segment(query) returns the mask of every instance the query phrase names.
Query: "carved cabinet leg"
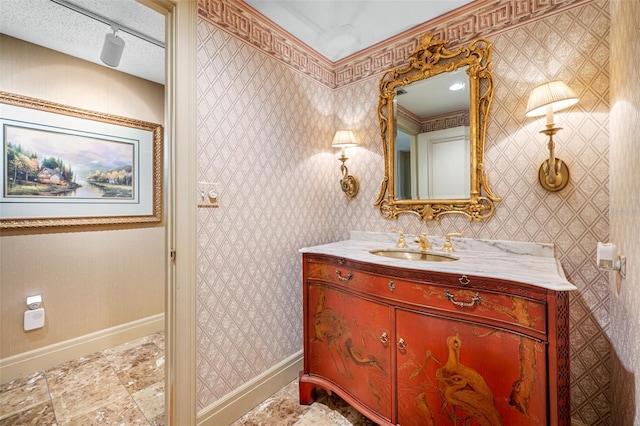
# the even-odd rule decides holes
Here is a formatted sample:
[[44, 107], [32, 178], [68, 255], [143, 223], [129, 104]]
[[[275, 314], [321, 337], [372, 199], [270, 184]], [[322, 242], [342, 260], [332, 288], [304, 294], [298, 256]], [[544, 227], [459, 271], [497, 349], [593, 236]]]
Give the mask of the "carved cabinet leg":
[[311, 383], [305, 382], [302, 381], [303, 373], [302, 370], [299, 374], [299, 400], [300, 404], [304, 405], [308, 405], [312, 404], [315, 400], [315, 385]]

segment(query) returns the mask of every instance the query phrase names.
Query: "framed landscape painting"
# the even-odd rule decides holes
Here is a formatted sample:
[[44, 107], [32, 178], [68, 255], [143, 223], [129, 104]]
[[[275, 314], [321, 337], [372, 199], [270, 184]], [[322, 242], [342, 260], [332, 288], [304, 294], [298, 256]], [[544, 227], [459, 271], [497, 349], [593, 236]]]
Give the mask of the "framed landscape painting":
[[18, 228], [158, 222], [162, 221], [162, 161], [163, 129], [161, 125], [80, 109], [4, 92], [0, 92], [0, 124], [2, 148], [2, 161], [0, 165], [0, 229]]

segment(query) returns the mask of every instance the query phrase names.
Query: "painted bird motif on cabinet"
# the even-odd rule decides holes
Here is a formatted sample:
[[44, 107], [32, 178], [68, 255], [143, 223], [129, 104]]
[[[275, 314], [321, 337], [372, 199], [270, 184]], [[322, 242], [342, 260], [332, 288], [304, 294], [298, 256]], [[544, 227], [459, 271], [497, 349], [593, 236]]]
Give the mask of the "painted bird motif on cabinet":
[[321, 291], [316, 306], [315, 314], [313, 319], [314, 335], [313, 340], [317, 342], [321, 342], [325, 344], [335, 366], [337, 372], [342, 375], [347, 377], [351, 375], [345, 362], [345, 342], [351, 340], [351, 329], [347, 321], [343, 315], [335, 309], [325, 306], [326, 295], [324, 291]]
[[442, 395], [445, 401], [452, 406], [459, 409], [474, 420], [481, 426], [502, 426], [502, 421], [498, 411], [495, 406], [493, 392], [481, 375], [475, 370], [460, 363], [460, 351], [463, 342], [457, 335], [447, 337], [446, 343], [448, 348], [448, 358], [446, 364], [436, 371], [436, 378], [443, 383]]

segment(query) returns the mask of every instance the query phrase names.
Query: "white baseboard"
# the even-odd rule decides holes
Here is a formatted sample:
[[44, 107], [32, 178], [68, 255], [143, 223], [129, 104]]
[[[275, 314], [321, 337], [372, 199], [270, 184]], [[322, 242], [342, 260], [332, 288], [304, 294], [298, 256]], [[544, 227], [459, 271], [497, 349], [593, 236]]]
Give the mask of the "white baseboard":
[[303, 350], [296, 353], [221, 399], [198, 413], [197, 422], [198, 426], [214, 426], [229, 425], [272, 395], [277, 391], [298, 377], [298, 373], [303, 367]]
[[75, 359], [109, 348], [164, 330], [164, 313], [162, 313], [138, 320], [61, 342], [9, 357], [0, 360], [0, 383], [5, 383], [57, 365]]

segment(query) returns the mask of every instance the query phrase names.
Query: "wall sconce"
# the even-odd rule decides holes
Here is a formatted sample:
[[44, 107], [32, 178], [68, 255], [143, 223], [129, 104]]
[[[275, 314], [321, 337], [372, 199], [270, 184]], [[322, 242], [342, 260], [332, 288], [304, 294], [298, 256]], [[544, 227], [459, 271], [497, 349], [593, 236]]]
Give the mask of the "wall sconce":
[[341, 148], [341, 156], [339, 160], [342, 162], [341, 168], [342, 176], [340, 182], [342, 190], [350, 199], [357, 195], [359, 188], [359, 184], [357, 178], [348, 174], [348, 170], [345, 163], [348, 158], [345, 155], [345, 148], [350, 147], [357, 146], [356, 140], [354, 134], [351, 130], [341, 130], [336, 132], [332, 143], [332, 147], [337, 148]]
[[579, 100], [576, 94], [562, 81], [553, 81], [538, 86], [533, 89], [529, 98], [526, 111], [526, 117], [535, 117], [546, 115], [547, 122], [546, 129], [539, 132], [549, 136], [548, 148], [549, 150], [549, 158], [542, 163], [539, 172], [539, 181], [543, 188], [554, 192], [563, 189], [567, 184], [569, 180], [569, 171], [567, 165], [561, 160], [555, 157], [553, 136], [562, 128], [556, 127], [553, 121], [553, 113], [569, 107], [577, 103]]
[[100, 58], [107, 65], [112, 67], [116, 67], [119, 65], [123, 52], [125, 45], [124, 40], [116, 35], [118, 28], [112, 25], [113, 34], [108, 33], [106, 34]]

